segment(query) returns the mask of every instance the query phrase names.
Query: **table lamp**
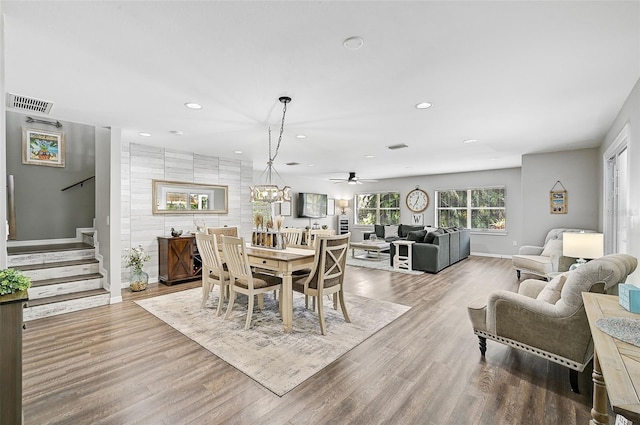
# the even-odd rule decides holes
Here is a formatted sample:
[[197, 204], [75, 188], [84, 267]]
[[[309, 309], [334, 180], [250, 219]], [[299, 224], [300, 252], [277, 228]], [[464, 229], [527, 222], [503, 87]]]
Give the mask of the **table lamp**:
[[576, 262], [569, 268], [572, 270], [587, 262], [587, 259], [593, 259], [598, 258], [604, 255], [604, 235], [600, 233], [570, 232], [565, 232], [563, 235], [563, 256], [572, 257], [577, 258]]
[[343, 209], [342, 210], [341, 214], [344, 215], [345, 213], [345, 209], [348, 207], [349, 203], [347, 199], [339, 199], [338, 202], [338, 206]]

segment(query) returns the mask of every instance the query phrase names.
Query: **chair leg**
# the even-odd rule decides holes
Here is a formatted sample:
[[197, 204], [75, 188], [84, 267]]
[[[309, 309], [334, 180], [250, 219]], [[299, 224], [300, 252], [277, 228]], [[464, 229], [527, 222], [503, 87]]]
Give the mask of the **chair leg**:
[[337, 297], [337, 293], [334, 293], [333, 296], [333, 306], [334, 310], [337, 310], [337, 304], [338, 300]]
[[[350, 316], [349, 318], [344, 300], [343, 292], [341, 289], [337, 294], [339, 298], [341, 309], [346, 322], [351, 324]], [[335, 297], [336, 293], [334, 296]]]
[[521, 276], [521, 272], [520, 270], [516, 270], [517, 278], [519, 281]]
[[225, 290], [226, 290], [225, 285], [220, 285], [220, 293], [217, 310], [216, 311], [216, 315], [219, 316], [221, 315], [222, 310], [222, 306], [224, 298], [224, 294]]
[[202, 299], [201, 308], [204, 308], [207, 301], [209, 297], [212, 287], [211, 283], [207, 280], [202, 282]]
[[258, 309], [261, 310], [263, 309], [264, 305], [264, 295], [265, 294], [262, 293], [258, 294]]
[[305, 309], [308, 309], [308, 302], [309, 298], [308, 295], [305, 294]]
[[486, 350], [486, 338], [484, 337], [478, 336], [479, 342], [479, 348], [482, 356], [485, 356]]
[[578, 371], [574, 370], [575, 369], [570, 369], [569, 372], [570, 384], [572, 392], [577, 393], [575, 394], [580, 394], [579, 389], [579, 379]]
[[326, 335], [326, 331], [325, 328], [326, 328], [324, 316], [323, 305], [323, 301], [322, 296], [318, 295], [320, 296], [316, 297], [313, 297], [313, 301], [315, 304], [315, 299], [317, 298], [318, 300], [318, 313], [321, 331], [321, 335]]
[[[246, 321], [245, 326], [245, 330], [248, 330], [250, 327], [254, 304], [254, 297], [255, 296], [252, 295], [248, 296], [248, 308]], [[261, 295], [263, 294], [258, 294]]]
[[226, 320], [230, 317], [233, 306], [235, 301], [236, 293], [230, 288], [229, 287], [230, 291], [229, 300], [227, 310], [224, 319]]

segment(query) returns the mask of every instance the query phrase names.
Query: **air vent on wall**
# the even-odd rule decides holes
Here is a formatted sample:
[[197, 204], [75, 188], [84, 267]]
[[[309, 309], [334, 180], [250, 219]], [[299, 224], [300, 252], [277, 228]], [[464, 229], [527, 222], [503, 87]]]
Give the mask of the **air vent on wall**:
[[10, 93], [7, 93], [7, 107], [48, 114], [53, 106], [53, 102], [51, 102]]
[[399, 149], [406, 148], [409, 146], [401, 142], [401, 144], [399, 144], [387, 146], [387, 148], [391, 150], [395, 150]]

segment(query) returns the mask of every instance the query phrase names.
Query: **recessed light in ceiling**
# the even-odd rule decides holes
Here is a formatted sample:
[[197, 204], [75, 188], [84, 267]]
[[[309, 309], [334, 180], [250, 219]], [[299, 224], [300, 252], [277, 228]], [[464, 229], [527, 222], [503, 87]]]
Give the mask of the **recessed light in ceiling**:
[[170, 133], [176, 135], [183, 135], [184, 133], [183, 131], [177, 130], [171, 130]]
[[422, 102], [417, 104], [414, 106], [418, 109], [427, 109], [431, 107], [432, 105], [431, 103], [427, 102]]
[[195, 110], [199, 110], [203, 108], [202, 105], [196, 103], [190, 102], [188, 102], [184, 104], [187, 108]]
[[139, 135], [143, 137], [151, 137], [151, 134], [146, 132], [140, 132]]
[[298, 134], [296, 137], [300, 139], [305, 139], [306, 137], [306, 135], [302, 134]]
[[350, 50], [357, 50], [361, 48], [363, 46], [364, 42], [363, 38], [358, 36], [354, 36], [346, 39], [345, 39], [343, 43], [344, 47]]
[[241, 154], [244, 152], [240, 150], [235, 150], [234, 153], [237, 154]]
[[315, 166], [315, 164], [308, 164], [309, 167], [311, 167]]
[[403, 143], [401, 143], [399, 144], [387, 146], [388, 149], [393, 150], [401, 149], [406, 148], [409, 146]]
[[477, 142], [477, 140], [475, 139], [468, 139], [463, 141], [464, 144], [469, 144]]
[[365, 155], [364, 158], [369, 159], [374, 158], [374, 155]]

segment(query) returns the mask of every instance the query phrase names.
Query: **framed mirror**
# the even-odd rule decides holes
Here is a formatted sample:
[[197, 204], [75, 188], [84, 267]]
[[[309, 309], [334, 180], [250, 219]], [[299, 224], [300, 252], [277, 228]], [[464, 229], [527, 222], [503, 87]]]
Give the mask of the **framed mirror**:
[[152, 180], [153, 192], [152, 202], [153, 214], [228, 214], [228, 186], [191, 183], [157, 180]]

